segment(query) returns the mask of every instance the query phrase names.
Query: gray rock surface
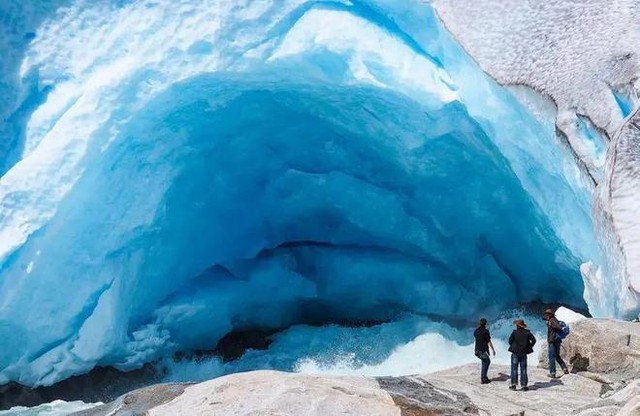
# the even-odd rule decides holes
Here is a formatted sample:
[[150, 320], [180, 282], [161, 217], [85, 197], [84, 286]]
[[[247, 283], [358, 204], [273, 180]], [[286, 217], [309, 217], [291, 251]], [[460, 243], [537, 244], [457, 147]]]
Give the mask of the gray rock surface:
[[479, 365], [472, 364], [420, 377], [439, 388], [465, 393], [479, 410], [479, 414], [498, 415], [518, 415], [523, 413], [528, 416], [536, 416], [569, 415], [575, 409], [593, 404], [600, 399], [601, 383], [578, 375], [569, 375], [553, 381], [546, 376], [546, 370], [534, 368], [535, 360], [531, 356], [528, 370], [530, 391], [526, 392], [508, 390], [510, 379], [510, 367], [491, 365], [489, 373], [492, 383], [488, 385], [479, 385]]
[[493, 382], [488, 385], [481, 385], [478, 380], [479, 364], [469, 364], [433, 374], [418, 376], [373, 378], [328, 376], [286, 373], [271, 371], [259, 371], [232, 375], [193, 385], [160, 385], [131, 392], [111, 404], [87, 410], [76, 414], [83, 416], [123, 416], [147, 414], [152, 416], [205, 415], [246, 416], [250, 415], [309, 416], [321, 416], [345, 414], [371, 416], [488, 415], [566, 416], [580, 410], [580, 415], [615, 415], [632, 400], [634, 393], [638, 387], [634, 385], [605, 399], [601, 400], [602, 383], [580, 375], [572, 374], [557, 380], [548, 380], [543, 369], [530, 368], [530, 392], [509, 391], [509, 368], [505, 366], [492, 366], [490, 372]]
[[383, 377], [377, 378], [379, 386], [390, 395], [394, 402], [400, 409], [402, 415], [444, 414], [451, 415], [460, 415], [479, 414], [480, 410], [471, 400], [468, 395], [463, 392], [438, 387], [422, 378], [415, 376], [411, 377]]
[[[572, 372], [587, 371], [596, 375], [584, 374], [588, 377], [611, 383], [640, 378], [640, 323], [600, 319], [586, 319], [571, 324], [571, 334], [563, 341], [561, 350], [563, 359], [568, 363]], [[548, 368], [548, 352], [546, 344], [540, 352], [539, 363], [540, 368]]]
[[131, 416], [144, 414], [148, 410], [166, 403], [183, 394], [189, 384], [177, 384], [159, 384], [133, 391], [122, 396], [113, 402], [75, 413], [74, 416], [100, 416], [104, 415], [119, 416]]
[[182, 395], [168, 403], [149, 409], [148, 414], [152, 416], [193, 416], [204, 415], [239, 416], [295, 416], [321, 416], [338, 415], [401, 416], [401, 411], [389, 394], [381, 388], [374, 378], [311, 375], [270, 371], [257, 371], [235, 374], [187, 387]]
[[605, 399], [575, 410], [573, 414], [581, 416], [605, 416], [609, 415], [622, 416], [636, 416], [640, 415], [640, 380], [636, 380], [616, 393]]

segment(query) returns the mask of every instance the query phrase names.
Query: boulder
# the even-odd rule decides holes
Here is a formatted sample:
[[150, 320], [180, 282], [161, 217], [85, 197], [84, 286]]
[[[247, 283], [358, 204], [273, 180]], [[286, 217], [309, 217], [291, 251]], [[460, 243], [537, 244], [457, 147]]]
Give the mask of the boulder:
[[155, 416], [168, 415], [172, 416], [223, 415], [227, 416], [254, 415], [307, 415], [312, 416], [340, 414], [387, 416], [400, 416], [400, 411], [389, 394], [380, 389], [375, 379], [360, 377], [325, 377], [273, 371], [255, 371], [231, 375], [196, 384], [161, 384], [133, 391], [123, 396], [112, 403], [80, 412], [73, 416], [127, 416], [141, 414]]
[[[612, 382], [640, 378], [640, 323], [622, 321], [606, 319], [584, 319], [571, 324], [571, 334], [562, 342], [561, 355], [574, 373], [585, 371], [602, 374]], [[539, 357], [539, 367], [548, 369], [548, 349], [545, 342]]]

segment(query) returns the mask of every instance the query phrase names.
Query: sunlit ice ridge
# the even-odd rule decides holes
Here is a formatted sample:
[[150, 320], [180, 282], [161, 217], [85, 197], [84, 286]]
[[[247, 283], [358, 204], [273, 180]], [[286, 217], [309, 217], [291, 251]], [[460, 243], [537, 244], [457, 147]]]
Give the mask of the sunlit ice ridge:
[[594, 296], [580, 274], [581, 264], [603, 265], [592, 223], [592, 192], [571, 153], [555, 140], [553, 119], [531, 112], [510, 92], [485, 75], [442, 26], [427, 1], [154, 1], [51, 1], [35, 7], [18, 2], [2, 12], [4, 25], [2, 91], [7, 98], [0, 105], [4, 171], [0, 184], [0, 382], [15, 381], [31, 385], [49, 384], [106, 365], [127, 371], [181, 351], [210, 350], [225, 334], [250, 329], [274, 330], [301, 324], [390, 321], [407, 313], [451, 322], [470, 321], [527, 303], [560, 303], [593, 313], [615, 313], [615, 294]]

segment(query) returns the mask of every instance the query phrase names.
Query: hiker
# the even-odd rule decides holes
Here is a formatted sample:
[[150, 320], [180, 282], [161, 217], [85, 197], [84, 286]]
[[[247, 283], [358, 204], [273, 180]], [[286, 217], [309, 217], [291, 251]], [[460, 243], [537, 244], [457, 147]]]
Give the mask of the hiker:
[[529, 354], [533, 352], [533, 347], [536, 342], [534, 335], [528, 330], [525, 323], [522, 319], [518, 319], [514, 321], [516, 327], [510, 336], [508, 341], [509, 345], [508, 351], [512, 353], [511, 360], [511, 384], [509, 388], [512, 390], [516, 390], [518, 379], [518, 370], [520, 370], [520, 384], [523, 391], [528, 391], [527, 356]]
[[556, 362], [558, 363], [565, 374], [569, 374], [567, 366], [560, 356], [560, 351], [562, 339], [557, 334], [564, 331], [558, 320], [555, 316], [555, 312], [548, 308], [544, 313], [544, 318], [548, 328], [547, 337], [548, 347], [549, 378], [556, 378]]
[[487, 375], [490, 363], [489, 347], [495, 357], [496, 353], [491, 340], [490, 332], [487, 328], [487, 320], [483, 318], [479, 320], [478, 326], [474, 332], [475, 342], [475, 354], [481, 361], [481, 384], [487, 384], [491, 382]]

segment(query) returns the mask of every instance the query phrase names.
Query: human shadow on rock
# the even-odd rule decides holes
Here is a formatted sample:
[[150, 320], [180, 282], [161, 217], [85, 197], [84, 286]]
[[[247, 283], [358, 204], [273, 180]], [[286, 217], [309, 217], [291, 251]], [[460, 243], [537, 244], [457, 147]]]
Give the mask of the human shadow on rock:
[[528, 387], [531, 390], [536, 390], [553, 387], [562, 385], [564, 384], [561, 380], [553, 379], [552, 380], [544, 382], [536, 382]]
[[499, 373], [497, 377], [495, 377], [491, 378], [491, 381], [500, 381], [502, 382], [507, 381], [510, 379], [510, 375], [503, 373]]

